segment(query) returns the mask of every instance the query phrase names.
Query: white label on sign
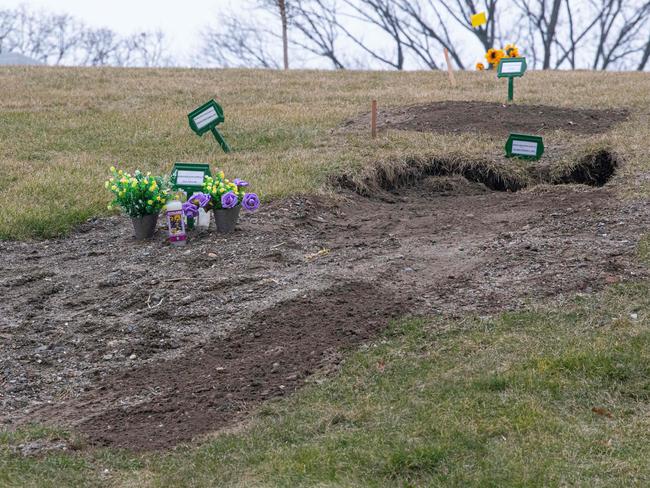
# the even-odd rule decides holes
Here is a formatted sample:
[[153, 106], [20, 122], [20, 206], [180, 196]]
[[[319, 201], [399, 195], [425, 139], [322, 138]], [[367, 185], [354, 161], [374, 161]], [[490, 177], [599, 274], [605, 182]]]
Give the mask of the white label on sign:
[[214, 107], [210, 107], [210, 108], [200, 114], [193, 119], [198, 129], [201, 129], [217, 119], [218, 119], [218, 115]]
[[204, 173], [200, 171], [179, 170], [177, 174], [176, 184], [180, 186], [181, 185], [198, 186], [203, 185], [204, 179]]
[[512, 144], [512, 153], [515, 154], [529, 156], [537, 156], [538, 143], [534, 142], [519, 140], [514, 140]]
[[501, 73], [504, 74], [520, 73], [522, 71], [523, 63], [521, 62], [507, 62], [502, 64]]

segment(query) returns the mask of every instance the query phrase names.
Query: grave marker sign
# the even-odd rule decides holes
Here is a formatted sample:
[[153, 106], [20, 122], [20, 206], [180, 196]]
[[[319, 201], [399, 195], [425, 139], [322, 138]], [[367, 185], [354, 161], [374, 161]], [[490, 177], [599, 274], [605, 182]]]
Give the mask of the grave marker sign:
[[196, 163], [175, 163], [171, 175], [171, 182], [174, 189], [182, 189], [190, 196], [197, 192], [202, 192], [205, 176], [211, 176], [210, 165], [208, 164]]
[[506, 153], [507, 157], [514, 157], [531, 160], [539, 160], [542, 156], [544, 152], [544, 145], [542, 137], [519, 134], [510, 134], [510, 135], [506, 144]]
[[527, 67], [526, 58], [503, 58], [499, 64], [497, 74], [498, 78], [508, 78], [508, 100], [512, 101], [514, 97], [514, 78], [522, 77], [526, 71]]
[[212, 132], [215, 138], [220, 145], [224, 152], [228, 153], [232, 150], [217, 129], [217, 126], [225, 121], [223, 108], [214, 100], [210, 101], [193, 111], [188, 115], [189, 123], [191, 128], [197, 135], [201, 136], [209, 131]]

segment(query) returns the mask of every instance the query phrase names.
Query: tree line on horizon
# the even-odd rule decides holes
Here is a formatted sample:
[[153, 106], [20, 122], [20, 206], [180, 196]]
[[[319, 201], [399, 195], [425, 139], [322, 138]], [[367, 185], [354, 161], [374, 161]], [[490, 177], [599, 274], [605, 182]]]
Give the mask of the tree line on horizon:
[[[201, 67], [240, 67], [278, 69], [301, 68], [362, 69], [439, 69], [444, 67], [443, 52], [446, 48], [457, 69], [471, 69], [489, 49], [515, 43], [534, 69], [646, 70], [650, 56], [650, 0], [251, 0], [242, 0], [238, 9], [224, 12], [212, 26], [206, 26], [189, 65]], [[169, 54], [168, 42], [163, 32], [141, 32], [124, 37], [107, 28], [92, 28], [70, 15], [31, 10], [23, 6], [16, 9], [0, 9], [0, 52], [18, 52], [50, 65], [117, 66], [171, 66], [181, 64]], [[474, 29], [470, 23], [470, 15], [483, 11], [487, 13], [487, 23]]]

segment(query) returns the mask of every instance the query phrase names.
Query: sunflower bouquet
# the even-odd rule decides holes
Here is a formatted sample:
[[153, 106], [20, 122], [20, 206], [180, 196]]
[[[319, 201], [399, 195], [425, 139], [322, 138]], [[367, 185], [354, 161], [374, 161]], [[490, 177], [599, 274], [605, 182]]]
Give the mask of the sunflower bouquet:
[[143, 174], [140, 170], [136, 170], [133, 175], [111, 166], [112, 177], [105, 182], [105, 187], [114, 194], [114, 198], [108, 208], [111, 209], [118, 205], [129, 216], [135, 218], [158, 214], [168, 201], [170, 192], [168, 181], [163, 177], [153, 176], [149, 173]]
[[249, 187], [249, 183], [238, 178], [232, 181], [226, 179], [223, 171], [219, 171], [215, 177], [206, 176], [204, 181], [203, 192], [210, 197], [210, 202], [205, 206], [206, 210], [215, 209], [232, 209], [241, 206], [245, 210], [251, 212], [256, 211], [260, 205], [259, 197], [254, 193], [248, 193], [244, 190]]
[[[492, 48], [486, 52], [485, 57], [489, 65], [496, 69], [499, 65], [500, 61], [504, 58], [514, 58], [519, 57], [520, 53], [518, 48], [515, 44], [512, 43], [504, 45], [506, 46], [502, 49], [498, 49]], [[485, 70], [485, 65], [481, 62], [476, 63], [476, 69], [480, 71]]]

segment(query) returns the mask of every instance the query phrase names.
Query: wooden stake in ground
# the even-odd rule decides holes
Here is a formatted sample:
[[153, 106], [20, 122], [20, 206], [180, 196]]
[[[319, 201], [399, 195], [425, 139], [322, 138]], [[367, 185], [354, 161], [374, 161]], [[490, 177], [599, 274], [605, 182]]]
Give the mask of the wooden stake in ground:
[[450, 60], [449, 53], [447, 48], [444, 48], [444, 56], [446, 61], [450, 82], [452, 86], [453, 87], [457, 86], [456, 85], [455, 77], [453, 72], [453, 68]]
[[373, 99], [371, 109], [371, 135], [374, 140], [377, 136], [377, 101]]

